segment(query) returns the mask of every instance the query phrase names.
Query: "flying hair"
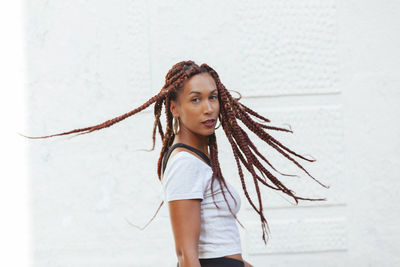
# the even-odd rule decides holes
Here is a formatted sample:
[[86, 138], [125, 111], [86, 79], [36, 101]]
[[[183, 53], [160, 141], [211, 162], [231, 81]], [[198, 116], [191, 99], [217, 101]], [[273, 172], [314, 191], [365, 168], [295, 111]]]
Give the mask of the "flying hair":
[[[172, 145], [174, 137], [170, 107], [171, 100], [176, 100], [178, 92], [182, 89], [184, 83], [193, 76], [200, 73], [209, 73], [216, 83], [218, 92], [218, 98], [220, 105], [220, 115], [222, 128], [232, 148], [233, 155], [236, 163], [242, 187], [247, 200], [253, 209], [259, 214], [261, 223], [263, 240], [266, 245], [270, 231], [267, 221], [263, 213], [263, 205], [260, 192], [260, 184], [275, 190], [281, 191], [294, 199], [297, 206], [298, 200], [319, 201], [325, 201], [327, 198], [306, 198], [295, 195], [293, 191], [289, 189], [268, 170], [263, 165], [262, 160], [273, 170], [284, 176], [298, 176], [281, 173], [259, 152], [244, 129], [238, 123], [238, 119], [259, 138], [292, 162], [316, 182], [326, 188], [330, 188], [315, 178], [296, 161], [291, 155], [310, 162], [316, 161], [316, 159], [309, 159], [291, 150], [270, 135], [267, 131], [278, 131], [294, 133], [291, 128], [287, 129], [269, 125], [271, 121], [238, 101], [242, 97], [234, 98], [221, 82], [217, 73], [213, 68], [204, 63], [199, 66], [193, 60], [177, 62], [168, 72], [165, 78], [165, 83], [160, 92], [138, 107], [126, 113], [97, 125], [90, 126], [56, 134], [35, 137], [18, 134], [31, 139], [39, 139], [65, 135], [75, 134], [74, 137], [109, 127], [147, 108], [154, 103], [154, 113], [155, 119], [152, 134], [152, 147], [149, 151], [154, 151], [157, 131], [161, 138], [162, 146], [157, 165], [157, 175], [160, 182], [162, 178], [162, 160], [169, 147]], [[227, 186], [221, 170], [218, 158], [218, 149], [216, 136], [215, 132], [208, 136], [208, 142], [212, 172], [211, 186], [217, 180], [220, 186], [225, 186], [232, 197], [232, 195]], [[251, 174], [253, 183], [257, 193], [257, 201], [253, 201], [247, 191], [247, 187], [242, 168], [242, 164]], [[164, 133], [160, 119], [163, 107], [165, 108], [166, 128]], [[132, 224], [142, 230], [154, 219], [164, 202], [162, 201], [156, 212], [148, 223], [143, 227]], [[226, 198], [224, 190], [222, 190], [223, 196], [233, 217], [243, 226], [232, 211]], [[211, 188], [214, 204], [219, 209], [214, 199], [213, 186]], [[255, 168], [261, 173], [262, 177], [257, 174]], [[260, 122], [255, 121], [256, 117]]]

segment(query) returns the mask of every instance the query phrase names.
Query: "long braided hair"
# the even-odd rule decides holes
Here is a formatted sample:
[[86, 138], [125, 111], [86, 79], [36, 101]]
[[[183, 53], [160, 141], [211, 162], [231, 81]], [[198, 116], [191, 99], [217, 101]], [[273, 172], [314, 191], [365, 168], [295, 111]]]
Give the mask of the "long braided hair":
[[[267, 170], [256, 156], [262, 159], [275, 171], [285, 176], [298, 176], [280, 173], [258, 150], [242, 127], [238, 125], [238, 120], [242, 121], [244, 125], [270, 146], [279, 152], [301, 169], [310, 177], [326, 189], [330, 187], [321, 183], [302, 167], [289, 153], [309, 162], [314, 162], [316, 159], [308, 159], [292, 151], [270, 135], [264, 129], [294, 133], [290, 130], [265, 124], [271, 121], [239, 102], [240, 98], [234, 98], [221, 82], [216, 71], [205, 63], [198, 66], [194, 61], [188, 60], [177, 63], [169, 70], [165, 78], [165, 84], [157, 95], [150, 98], [147, 102], [133, 110], [100, 124], [56, 134], [45, 136], [33, 137], [20, 134], [25, 137], [33, 139], [46, 138], [77, 133], [75, 136], [88, 133], [108, 127], [125, 119], [145, 109], [154, 103], [154, 114], [155, 118], [152, 135], [153, 146], [149, 151], [154, 150], [157, 128], [161, 138], [162, 146], [157, 166], [158, 179], [161, 180], [162, 160], [166, 152], [173, 142], [174, 136], [170, 106], [171, 100], [176, 100], [178, 92], [182, 89], [184, 82], [197, 74], [207, 72], [212, 76], [217, 86], [220, 109], [219, 118], [226, 136], [232, 148], [243, 190], [248, 202], [259, 215], [261, 220], [263, 242], [267, 244], [266, 236], [270, 230], [266, 219], [263, 213], [263, 208], [259, 186], [259, 182], [272, 189], [281, 191], [294, 199], [298, 205], [298, 200], [325, 201], [327, 198], [305, 198], [295, 195], [293, 191], [284, 186], [272, 173]], [[218, 159], [218, 147], [215, 132], [208, 136], [208, 142], [212, 171], [211, 190], [215, 206], [219, 208], [214, 199], [213, 184], [216, 178], [221, 187], [225, 186], [231, 196], [222, 173]], [[251, 173], [257, 194], [258, 206], [254, 203], [247, 191], [241, 164]], [[163, 106], [165, 107], [166, 123], [166, 129], [164, 133], [160, 119]], [[225, 197], [224, 189], [221, 191], [232, 215], [237, 219]], [[156, 213], [149, 222], [155, 217], [164, 202], [162, 201]], [[255, 172], [255, 168], [261, 172], [262, 178]], [[264, 123], [256, 122], [251, 116], [258, 119]], [[272, 184], [267, 183], [268, 179]]]

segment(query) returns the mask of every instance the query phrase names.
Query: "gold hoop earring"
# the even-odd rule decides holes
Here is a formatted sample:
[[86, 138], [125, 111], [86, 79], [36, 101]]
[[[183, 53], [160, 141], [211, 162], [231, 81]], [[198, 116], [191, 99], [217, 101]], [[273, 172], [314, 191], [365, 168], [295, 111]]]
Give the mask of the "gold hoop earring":
[[174, 117], [173, 118], [173, 132], [176, 136], [180, 130], [180, 126], [179, 119]]
[[219, 116], [219, 125], [214, 129], [217, 129], [221, 126], [222, 122], [221, 124], [222, 120], [221, 114], [219, 114], [218, 118]]

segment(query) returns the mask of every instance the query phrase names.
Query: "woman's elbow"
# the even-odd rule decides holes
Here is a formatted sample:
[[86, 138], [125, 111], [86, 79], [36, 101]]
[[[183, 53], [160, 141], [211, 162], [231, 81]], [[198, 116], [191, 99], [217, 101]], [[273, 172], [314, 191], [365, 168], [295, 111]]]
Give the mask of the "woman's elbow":
[[176, 251], [178, 257], [185, 258], [193, 257], [198, 258], [198, 253], [197, 248], [188, 248], [182, 247], [184, 248], [177, 248]]

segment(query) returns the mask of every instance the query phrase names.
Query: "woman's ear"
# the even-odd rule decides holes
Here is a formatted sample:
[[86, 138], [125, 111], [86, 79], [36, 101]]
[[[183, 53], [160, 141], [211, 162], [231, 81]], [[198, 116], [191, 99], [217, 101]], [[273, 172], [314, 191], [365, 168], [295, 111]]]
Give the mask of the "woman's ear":
[[177, 105], [176, 101], [172, 100], [170, 102], [170, 112], [172, 113], [173, 117], [178, 117], [179, 113], [178, 115], [177, 109]]

